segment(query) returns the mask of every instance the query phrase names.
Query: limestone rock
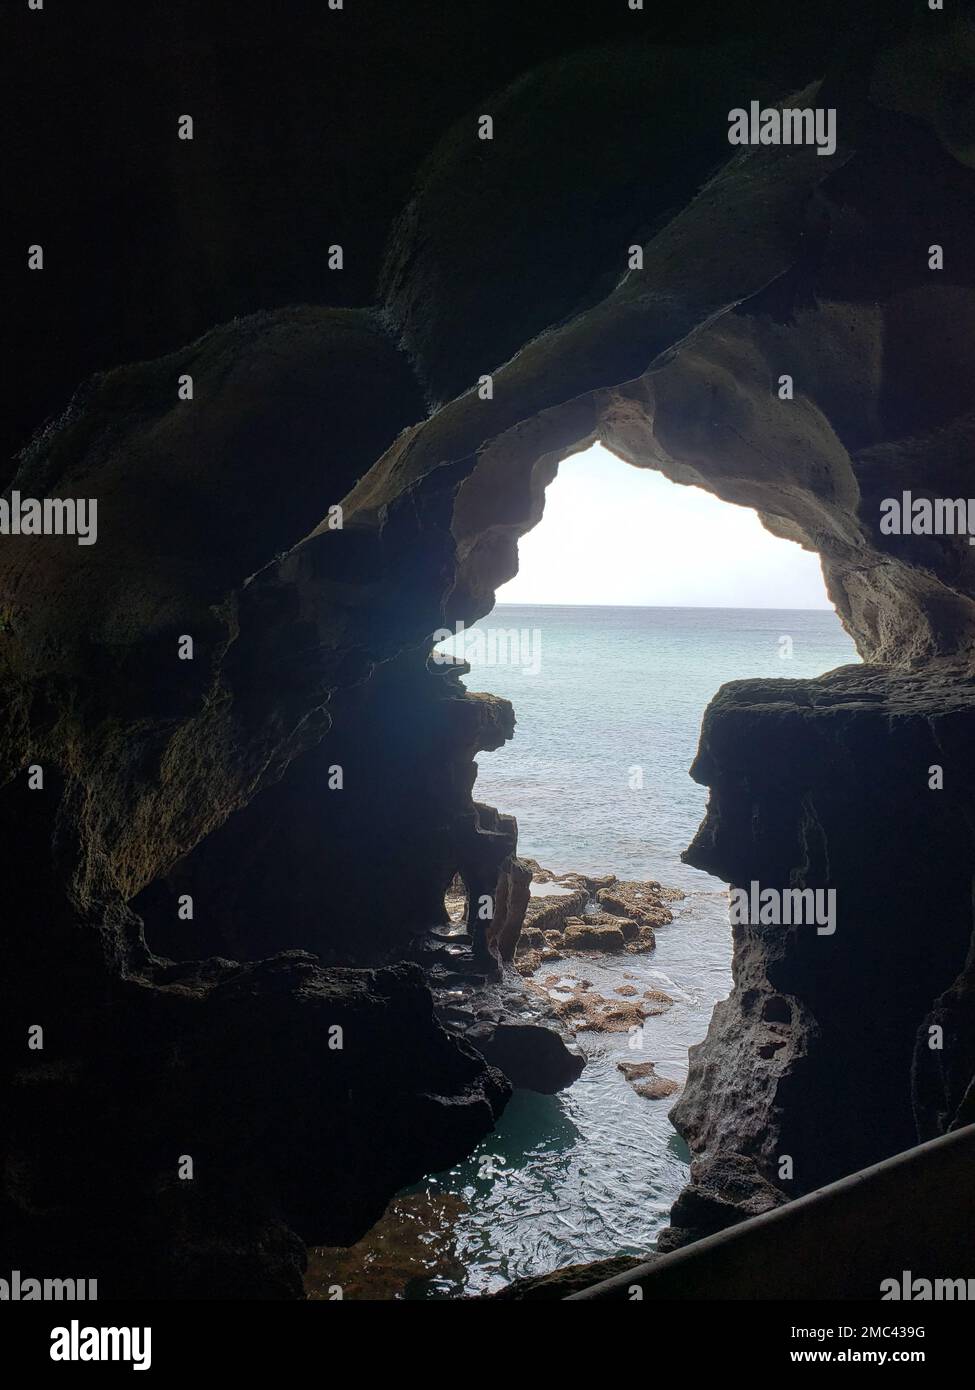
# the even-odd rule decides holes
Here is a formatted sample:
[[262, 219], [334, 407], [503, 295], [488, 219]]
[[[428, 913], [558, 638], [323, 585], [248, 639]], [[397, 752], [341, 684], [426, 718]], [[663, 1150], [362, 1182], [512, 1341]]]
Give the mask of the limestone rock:
[[635, 934], [627, 940], [625, 949], [632, 954], [640, 954], [655, 949], [656, 943], [655, 933], [651, 927], [643, 925], [639, 927]]
[[548, 945], [548, 933], [535, 926], [524, 926], [521, 931], [516, 954], [521, 954], [528, 949], [542, 949]]
[[639, 926], [656, 927], [670, 923], [673, 919], [672, 913], [663, 905], [661, 885], [652, 880], [644, 883], [628, 882], [619, 882], [608, 888], [600, 889], [596, 895], [599, 902], [607, 912], [635, 921]]
[[529, 950], [518, 955], [515, 961], [515, 968], [519, 974], [527, 978], [533, 975], [543, 962], [543, 953], [538, 950]]
[[623, 950], [625, 943], [623, 932], [617, 927], [581, 922], [576, 925], [568, 925], [563, 935], [563, 947], [565, 951], [588, 951], [617, 952]]
[[563, 894], [556, 894], [530, 898], [526, 909], [524, 927], [537, 929], [543, 932], [560, 929], [569, 919], [583, 911], [589, 900], [588, 890], [583, 887], [577, 887]]
[[618, 1068], [632, 1085], [635, 1091], [642, 1097], [653, 1100], [666, 1098], [677, 1092], [681, 1085], [671, 1079], [656, 1075], [655, 1064], [651, 1062], [624, 1062], [618, 1064]]

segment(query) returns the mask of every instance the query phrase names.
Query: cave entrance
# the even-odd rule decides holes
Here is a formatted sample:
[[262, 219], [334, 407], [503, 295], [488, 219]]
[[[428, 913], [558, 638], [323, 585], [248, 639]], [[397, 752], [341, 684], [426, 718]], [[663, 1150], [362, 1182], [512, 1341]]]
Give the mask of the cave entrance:
[[[667, 1116], [687, 1074], [687, 1048], [702, 1041], [715, 1004], [730, 991], [731, 936], [726, 885], [680, 859], [703, 817], [707, 792], [689, 777], [705, 707], [723, 682], [741, 678], [810, 678], [859, 659], [827, 596], [818, 556], [766, 531], [755, 512], [624, 462], [598, 444], [563, 461], [546, 494], [543, 519], [519, 544], [519, 574], [499, 590], [493, 612], [440, 648], [471, 663], [465, 686], [509, 699], [517, 716], [514, 740], [479, 757], [474, 796], [518, 818], [518, 854], [535, 868], [527, 928], [515, 964], [530, 991], [544, 992], [573, 1027], [588, 1064], [579, 1081], [555, 1097], [517, 1091], [497, 1129], [467, 1163], [430, 1183], [429, 1191], [464, 1203], [453, 1224], [465, 1292], [486, 1291], [518, 1277], [651, 1248], [687, 1175], [688, 1154]], [[614, 937], [607, 952], [575, 944], [590, 925]], [[448, 905], [459, 913], [456, 882]]]
[[598, 444], [563, 461], [547, 490], [543, 520], [519, 541], [519, 574], [498, 590], [493, 612], [441, 648], [470, 662], [466, 686], [510, 699], [518, 722], [514, 739], [496, 751], [479, 754], [475, 797], [518, 817], [519, 852], [552, 869], [600, 874], [614, 869], [623, 879], [651, 875], [691, 888], [709, 879], [679, 859], [703, 817], [707, 792], [689, 777], [705, 706], [725, 681], [753, 678], [811, 678], [860, 658], [828, 599], [818, 556], [766, 531], [754, 510], [726, 502], [701, 488], [675, 484], [657, 471], [635, 468]]

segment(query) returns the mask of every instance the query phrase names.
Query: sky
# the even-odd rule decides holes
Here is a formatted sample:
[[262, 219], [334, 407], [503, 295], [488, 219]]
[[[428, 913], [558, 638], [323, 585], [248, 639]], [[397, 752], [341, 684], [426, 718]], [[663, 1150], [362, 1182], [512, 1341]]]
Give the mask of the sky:
[[655, 471], [632, 467], [599, 445], [562, 461], [557, 478], [548, 486], [543, 521], [519, 541], [519, 575], [497, 591], [497, 603], [830, 609], [818, 556], [765, 531], [753, 510], [729, 504], [698, 488], [674, 484]]

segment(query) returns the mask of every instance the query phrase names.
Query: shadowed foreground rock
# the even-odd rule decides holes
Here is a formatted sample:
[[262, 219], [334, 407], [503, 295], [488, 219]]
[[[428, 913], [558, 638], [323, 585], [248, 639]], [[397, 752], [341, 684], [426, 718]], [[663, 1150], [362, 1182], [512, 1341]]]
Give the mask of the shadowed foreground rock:
[[[288, 952], [248, 967], [221, 961], [155, 968], [114, 987], [100, 1014], [85, 1018], [63, 1012], [6, 1004], [5, 1033], [10, 1040], [39, 1017], [47, 1017], [46, 1046], [59, 1060], [19, 1067], [5, 1078], [12, 1101], [5, 1120], [7, 1179], [3, 1198], [4, 1250], [17, 1268], [78, 1269], [99, 1280], [99, 1296], [226, 1298], [300, 1298], [306, 1244], [350, 1244], [381, 1216], [390, 1193], [458, 1160], [488, 1134], [510, 1090], [502, 1076], [437, 1025], [419, 972], [408, 964], [383, 971], [322, 971], [309, 954]], [[38, 1142], [54, 1124], [59, 1143]], [[192, 1159], [192, 1172], [176, 1175], [185, 1155]], [[99, 1212], [118, 1212], [118, 1220], [91, 1220]], [[79, 1186], [87, 1199], [80, 1211], [74, 1201]]]
[[[970, 866], [975, 847], [971, 772], [975, 767], [975, 682], [954, 669], [923, 676], [868, 667], [845, 667], [816, 681], [736, 682], [723, 687], [707, 712], [693, 775], [712, 789], [707, 816], [686, 856], [690, 862], [736, 884], [835, 891], [835, 931], [820, 931], [814, 926], [735, 926], [734, 987], [728, 1000], [717, 1005], [706, 1040], [690, 1050], [689, 1081], [671, 1116], [696, 1156], [709, 1160], [733, 1154], [752, 1167], [756, 1181], [792, 1198], [963, 1123], [973, 1055], [973, 1014], [946, 1002], [965, 998], [972, 927]], [[931, 1049], [930, 1025], [947, 1014], [952, 1019], [943, 1048]], [[673, 1215], [675, 1226], [687, 1227], [692, 1203], [682, 1197]], [[946, 772], [942, 791], [929, 786], [935, 766]], [[750, 1213], [752, 1205], [729, 1189], [728, 1200]], [[697, 1234], [717, 1228], [702, 1209]], [[721, 1186], [707, 1163], [704, 1188]], [[782, 1158], [792, 1155], [792, 1174], [782, 1177]]]

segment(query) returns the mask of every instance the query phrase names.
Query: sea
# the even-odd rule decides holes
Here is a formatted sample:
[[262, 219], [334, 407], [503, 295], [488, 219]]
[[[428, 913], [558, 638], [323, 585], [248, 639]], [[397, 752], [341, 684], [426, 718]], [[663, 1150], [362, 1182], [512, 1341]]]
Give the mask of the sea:
[[706, 705], [725, 681], [751, 677], [809, 678], [860, 659], [834, 610], [500, 605], [475, 627], [440, 648], [471, 660], [467, 689], [489, 691], [512, 701], [516, 714], [515, 738], [496, 752], [479, 754], [475, 797], [518, 817], [519, 853], [556, 872], [611, 873], [623, 880], [653, 879], [684, 892], [671, 924], [658, 929], [656, 950], [646, 955], [578, 957], [542, 966], [536, 977], [584, 980], [610, 998], [621, 985], [664, 990], [675, 1002], [669, 1011], [647, 1021], [638, 1053], [627, 1034], [578, 1033], [576, 1041], [588, 1058], [580, 1080], [555, 1097], [517, 1090], [494, 1131], [467, 1161], [402, 1193], [384, 1255], [381, 1238], [370, 1260], [402, 1265], [403, 1279], [389, 1296], [416, 1299], [454, 1298], [491, 1292], [518, 1278], [538, 1275], [568, 1264], [647, 1252], [668, 1220], [669, 1208], [688, 1178], [689, 1153], [667, 1117], [674, 1098], [652, 1101], [639, 1096], [617, 1067], [620, 1061], [653, 1060], [658, 1074], [682, 1085], [687, 1076], [687, 1048], [704, 1038], [715, 1005], [731, 987], [727, 886], [680, 859], [704, 815], [707, 791], [689, 777]]

